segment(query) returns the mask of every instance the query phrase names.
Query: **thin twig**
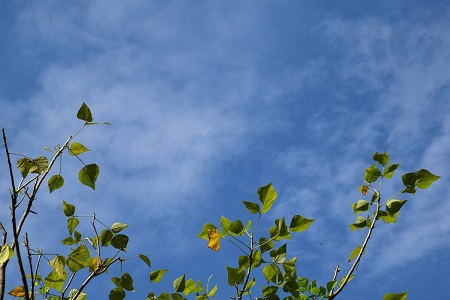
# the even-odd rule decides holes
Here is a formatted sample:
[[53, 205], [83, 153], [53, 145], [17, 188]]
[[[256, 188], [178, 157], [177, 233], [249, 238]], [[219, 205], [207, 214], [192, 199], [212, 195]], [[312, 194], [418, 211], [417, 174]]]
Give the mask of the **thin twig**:
[[3, 141], [5, 148], [10, 176], [12, 190], [11, 195], [11, 216], [12, 228], [14, 240], [12, 249], [16, 248], [15, 250], [19, 269], [21, 276], [22, 283], [25, 291], [25, 296], [24, 294], [26, 300], [30, 300], [30, 296], [28, 292], [28, 284], [22, 260], [20, 249], [18, 245], [18, 238], [19, 232], [17, 231], [16, 210], [17, 198], [17, 194], [11, 160], [8, 148], [5, 131], [6, 130], [2, 129], [2, 133]]

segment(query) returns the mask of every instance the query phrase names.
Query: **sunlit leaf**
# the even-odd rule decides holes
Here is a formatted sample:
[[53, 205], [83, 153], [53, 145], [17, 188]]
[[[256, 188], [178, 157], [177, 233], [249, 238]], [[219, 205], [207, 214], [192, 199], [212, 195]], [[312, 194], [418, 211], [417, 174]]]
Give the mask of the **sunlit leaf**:
[[265, 238], [260, 238], [259, 241], [260, 248], [262, 253], [263, 253], [267, 251], [272, 249], [274, 245], [274, 244], [273, 240]]
[[197, 237], [200, 238], [207, 240], [209, 240], [208, 235], [209, 230], [212, 229], [218, 231], [218, 228], [214, 225], [210, 223], [205, 223], [202, 229], [202, 230]]
[[43, 155], [32, 160], [32, 165], [30, 169], [29, 170], [30, 173], [40, 174], [46, 171], [48, 167], [48, 159], [45, 157]]
[[78, 176], [81, 183], [92, 188], [94, 191], [95, 189], [95, 184], [99, 174], [100, 169], [99, 169], [98, 165], [94, 164], [91, 164], [86, 166], [81, 169]]
[[75, 206], [64, 201], [63, 202], [63, 211], [66, 216], [69, 217], [73, 216], [75, 212]]
[[404, 192], [406, 193], [410, 193], [415, 194], [416, 190], [416, 187], [423, 189], [424, 189], [428, 188], [431, 184], [440, 178], [440, 176], [435, 175], [425, 169], [421, 169], [421, 170], [415, 172], [409, 173], [407, 173], [402, 176], [402, 180], [404, 184], [405, 188]]
[[60, 175], [53, 175], [48, 181], [48, 185], [50, 193], [54, 192], [53, 191], [62, 187], [64, 183], [64, 178]]
[[28, 158], [22, 158], [17, 161], [16, 165], [18, 169], [21, 173], [23, 178], [25, 178], [28, 174], [34, 163], [33, 163], [32, 159]]
[[70, 148], [69, 154], [73, 156], [75, 155], [79, 155], [85, 152], [90, 151], [90, 150], [80, 143], [76, 142], [73, 142], [70, 146], [69, 150]]
[[44, 282], [47, 287], [55, 289], [60, 292], [62, 291], [67, 275], [65, 268], [64, 269], [65, 263], [65, 258], [62, 256], [56, 256], [54, 259], [49, 262], [49, 264], [53, 269], [51, 273], [44, 279]]
[[229, 227], [230, 229], [231, 221], [229, 219], [223, 216], [221, 216], [221, 225], [222, 229], [221, 236], [222, 237], [226, 236], [228, 233]]
[[118, 233], [122, 231], [123, 230], [128, 227], [128, 224], [125, 224], [117, 222], [115, 223], [111, 226], [111, 231], [114, 233]]
[[259, 188], [257, 192], [257, 194], [259, 199], [263, 204], [261, 211], [262, 214], [265, 214], [272, 206], [274, 202], [277, 197], [277, 193], [273, 187], [271, 182], [267, 185]]
[[380, 170], [378, 169], [377, 164], [375, 164], [365, 170], [364, 176], [364, 180], [368, 183], [372, 183], [376, 181], [377, 181], [378, 178], [382, 176], [382, 174]]
[[90, 110], [88, 106], [83, 102], [82, 105], [77, 113], [77, 118], [86, 122], [92, 122], [93, 120], [93, 118]]
[[1, 247], [0, 256], [0, 265], [7, 261], [12, 257], [14, 253], [13, 249], [8, 245], [10, 244], [5, 244]]
[[185, 289], [185, 274], [184, 274], [178, 278], [174, 280], [173, 285], [175, 292], [183, 292]]
[[276, 284], [279, 284], [283, 279], [282, 273], [277, 265], [272, 263], [268, 265], [263, 268], [263, 273], [268, 283], [271, 281]]
[[292, 219], [290, 224], [289, 229], [294, 232], [301, 232], [308, 229], [310, 225], [314, 222], [314, 220], [305, 218], [303, 216], [299, 215], [295, 215]]
[[389, 154], [386, 152], [382, 153], [376, 152], [375, 153], [373, 156], [373, 160], [378, 162], [379, 163], [384, 166], [389, 162]]
[[260, 208], [259, 204], [251, 202], [243, 201], [244, 204], [248, 211], [253, 214], [256, 214], [260, 212]]
[[383, 300], [406, 300], [407, 298], [408, 292], [403, 292], [405, 293], [397, 294], [391, 293], [385, 294]]
[[359, 255], [360, 252], [362, 247], [361, 246], [357, 246], [351, 253], [348, 260], [349, 264], [357, 255]]
[[[79, 290], [73, 289], [69, 292], [68, 300], [70, 300], [74, 299], [75, 295], [79, 292], [77, 291]], [[77, 297], [76, 300], [86, 300], [87, 296], [86, 293], [82, 292], [80, 292]]]
[[264, 286], [266, 287], [262, 287], [262, 296], [266, 297], [270, 295], [276, 295], [277, 291], [278, 291], [279, 287], [275, 286]]
[[350, 228], [352, 231], [356, 229], [361, 229], [365, 227], [366, 227], [367, 222], [365, 218], [360, 216], [358, 216], [356, 222], [351, 224], [350, 223]]
[[280, 218], [280, 219], [275, 220], [275, 226], [271, 227], [269, 230], [270, 235], [273, 240], [278, 241], [284, 239], [292, 239], [288, 228], [284, 218]]
[[384, 172], [384, 177], [388, 179], [392, 178], [392, 177], [396, 170], [400, 165], [401, 164], [391, 164], [387, 166], [386, 165]]
[[104, 247], [105, 247], [111, 244], [111, 239], [113, 238], [114, 234], [113, 235], [112, 231], [108, 230], [104, 229], [106, 230], [102, 230], [100, 237], [101, 246]]
[[217, 252], [220, 248], [220, 235], [217, 230], [211, 229], [209, 229], [208, 232], [208, 238], [209, 242], [208, 243], [208, 247]]
[[82, 245], [72, 251], [67, 261], [67, 265], [70, 271], [75, 272], [80, 270], [86, 267], [86, 268], [89, 267], [90, 263], [90, 255], [89, 251], [85, 245]]
[[78, 219], [74, 217], [71, 217], [67, 219], [67, 224], [68, 230], [70, 235], [72, 235], [73, 232], [78, 225], [79, 224], [79, 220]]
[[151, 272], [149, 277], [151, 282], [160, 282], [162, 279], [164, 275], [167, 271], [168, 270], [157, 270], [152, 272]]
[[361, 212], [367, 211], [369, 209], [369, 205], [370, 205], [368, 201], [362, 200], [358, 200], [357, 202], [352, 204], [352, 207], [354, 211], [354, 214], [357, 214]]
[[285, 261], [286, 257], [286, 244], [285, 244], [280, 247], [271, 251], [270, 252], [270, 256], [272, 260], [272, 262], [277, 263], [282, 263]]

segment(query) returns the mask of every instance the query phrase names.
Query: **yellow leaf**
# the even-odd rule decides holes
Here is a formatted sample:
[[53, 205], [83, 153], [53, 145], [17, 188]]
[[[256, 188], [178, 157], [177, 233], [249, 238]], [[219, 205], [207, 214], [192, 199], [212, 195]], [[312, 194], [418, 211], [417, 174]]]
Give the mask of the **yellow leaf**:
[[216, 230], [210, 229], [208, 231], [208, 240], [209, 238], [208, 248], [210, 248], [215, 251], [218, 251], [220, 248], [220, 237], [219, 233]]
[[23, 286], [16, 286], [15, 288], [8, 293], [9, 294], [14, 297], [21, 297], [25, 296], [25, 291]]

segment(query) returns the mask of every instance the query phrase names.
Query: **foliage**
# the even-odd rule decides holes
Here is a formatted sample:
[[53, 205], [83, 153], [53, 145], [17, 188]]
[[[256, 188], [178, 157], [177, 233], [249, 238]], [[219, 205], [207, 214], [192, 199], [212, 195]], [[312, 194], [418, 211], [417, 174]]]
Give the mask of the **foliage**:
[[[33, 158], [9, 151], [5, 131], [1, 131], [9, 170], [11, 222], [12, 241], [7, 241], [7, 231], [0, 221], [0, 226], [3, 236], [0, 252], [0, 300], [5, 297], [6, 268], [15, 255], [20, 273], [22, 285], [14, 287], [8, 294], [12, 296], [28, 300], [42, 297], [46, 299], [87, 299], [84, 289], [96, 276], [108, 276], [108, 269], [114, 264], [120, 264], [120, 274], [110, 277], [115, 287], [109, 292], [109, 299], [116, 300], [124, 299], [128, 292], [134, 292], [134, 282], [131, 274], [122, 270], [122, 266], [128, 259], [121, 256], [126, 253], [130, 238], [124, 233], [129, 224], [116, 222], [109, 227], [100, 221], [95, 214], [90, 215], [78, 214], [74, 204], [62, 200], [62, 211], [65, 216], [68, 235], [60, 242], [68, 248], [66, 254], [49, 255], [42, 249], [35, 250], [29, 243], [27, 232], [21, 240], [23, 226], [32, 210], [38, 192], [48, 176], [47, 185], [50, 193], [65, 186], [60, 163], [65, 152], [79, 160], [82, 165], [77, 177], [81, 183], [94, 190], [101, 169], [94, 163], [87, 164], [81, 159], [81, 155], [91, 150], [74, 140], [87, 125], [109, 124], [105, 122], [94, 122], [90, 109], [84, 102], [77, 113], [77, 118], [84, 122], [81, 129], [52, 151], [53, 156], [50, 160], [44, 156]], [[376, 224], [379, 220], [386, 224], [396, 223], [401, 209], [408, 201], [397, 197], [416, 194], [417, 188], [426, 189], [440, 177], [424, 169], [402, 175], [403, 188], [391, 198], [382, 197], [382, 181], [391, 179], [401, 164], [389, 164], [389, 154], [376, 152], [373, 156], [374, 163], [365, 170], [363, 176], [364, 184], [358, 188], [363, 197], [351, 205], [357, 219], [349, 225], [351, 230], [367, 230], [365, 237], [349, 254], [348, 263], [353, 262], [344, 275], [339, 278], [340, 266], [336, 266], [329, 279], [320, 284], [318, 280], [301, 277], [296, 266], [297, 258], [288, 256], [288, 242], [299, 233], [309, 229], [315, 220], [297, 214], [288, 220], [283, 217], [273, 220], [273, 225], [262, 230], [262, 218], [267, 219], [270, 211], [276, 202], [278, 195], [272, 183], [260, 187], [256, 193], [259, 202], [243, 201], [245, 212], [250, 215], [246, 222], [221, 217], [219, 226], [209, 223], [205, 223], [198, 237], [208, 242], [208, 247], [219, 254], [221, 240], [227, 240], [243, 253], [236, 258], [237, 265], [226, 267], [228, 285], [234, 289], [231, 299], [239, 300], [245, 297], [270, 300], [283, 299], [287, 300], [326, 299], [335, 299], [355, 276], [355, 271], [363, 256]], [[214, 299], [219, 285], [210, 286], [210, 276], [205, 286], [200, 280], [188, 279], [184, 273], [173, 281], [173, 292], [165, 291], [157, 295], [152, 291], [153, 284], [161, 281], [168, 270], [160, 269], [149, 272], [150, 291], [147, 296], [147, 300], [161, 299], [174, 300], [185, 299], [190, 296], [200, 300]], [[391, 293], [385, 295], [384, 300], [406, 299], [408, 292], [395, 294]], [[90, 219], [92, 232], [79, 232], [79, 223]], [[41, 276], [41, 258], [46, 259], [51, 270], [47, 275]], [[150, 260], [145, 254], [138, 254], [132, 258], [139, 258], [149, 269], [152, 265]], [[17, 183], [11, 158], [19, 155], [16, 165], [21, 177]], [[87, 274], [77, 287], [74, 280], [79, 277]], [[59, 171], [50, 176], [51, 172], [59, 162]], [[24, 211], [20, 219], [18, 212], [20, 207]]]

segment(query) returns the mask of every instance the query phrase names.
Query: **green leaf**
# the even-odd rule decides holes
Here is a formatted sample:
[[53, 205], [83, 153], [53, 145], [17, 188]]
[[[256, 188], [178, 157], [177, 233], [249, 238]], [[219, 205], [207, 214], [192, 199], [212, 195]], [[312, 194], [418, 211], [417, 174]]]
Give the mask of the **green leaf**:
[[230, 224], [229, 231], [230, 232], [234, 235], [241, 235], [243, 233], [244, 229], [243, 223], [239, 220], [236, 220]]
[[69, 256], [67, 261], [67, 265], [70, 271], [75, 272], [80, 270], [86, 267], [89, 267], [90, 263], [90, 255], [89, 251], [85, 245], [80, 246], [74, 250], [72, 252]]
[[112, 289], [109, 294], [109, 299], [112, 300], [120, 300], [124, 299], [126, 295], [124, 290], [122, 289], [124, 288], [117, 287], [113, 289]]
[[[339, 285], [339, 287], [343, 284], [346, 279], [347, 276], [345, 276], [340, 280]], [[353, 274], [348, 278], [350, 279], [346, 282], [349, 282], [354, 278], [355, 274]]]
[[227, 218], [223, 216], [221, 216], [221, 223], [222, 231], [220, 236], [223, 237], [227, 235], [231, 224], [231, 221]]
[[64, 201], [63, 202], [63, 211], [65, 215], [65, 216], [70, 217], [74, 215], [75, 211], [75, 206]]
[[352, 209], [353, 207], [354, 213], [355, 215], [361, 212], [367, 211], [369, 209], [369, 205], [370, 205], [368, 201], [362, 200], [358, 200], [357, 202], [352, 204]]
[[48, 185], [50, 193], [54, 192], [53, 191], [62, 187], [64, 183], [64, 180], [62, 176], [60, 175], [53, 175], [48, 181]]
[[143, 262], [144, 261], [150, 268], [151, 266], [151, 262], [149, 258], [145, 255], [143, 254], [139, 254], [139, 256]]
[[120, 280], [120, 286], [125, 289], [132, 292], [134, 291], [134, 287], [132, 278], [130, 274], [125, 272], [122, 276]]
[[10, 259], [13, 255], [14, 253], [13, 249], [8, 245], [10, 244], [3, 244], [0, 251], [0, 265], [4, 263]]
[[53, 268], [52, 272], [44, 279], [44, 284], [49, 288], [53, 288], [60, 292], [62, 291], [63, 286], [66, 279], [67, 275], [65, 268], [64, 269], [65, 263], [65, 258], [62, 256], [57, 255], [53, 260], [49, 261], [49, 265]]
[[105, 247], [111, 244], [111, 239], [113, 238], [114, 234], [109, 230], [102, 230], [100, 237], [101, 246]]
[[233, 268], [226, 266], [228, 278], [228, 283], [230, 286], [234, 286], [238, 284], [242, 284], [244, 280], [245, 272], [246, 271], [239, 271], [239, 269]]
[[262, 287], [262, 294], [265, 298], [266, 297], [270, 295], [275, 295], [277, 292], [279, 288], [280, 287], [274, 286], [264, 286], [266, 287]]
[[348, 260], [349, 264], [360, 252], [362, 247], [361, 246], [357, 246], [351, 253]]
[[[77, 291], [79, 290], [73, 289], [69, 292], [68, 300], [70, 300], [74, 299], [75, 295], [79, 292]], [[80, 292], [77, 297], [76, 300], [86, 300], [87, 296], [86, 293], [82, 292]]]
[[173, 285], [175, 292], [183, 292], [185, 289], [185, 274], [184, 274], [178, 278], [174, 280]]
[[300, 215], [295, 215], [292, 219], [290, 224], [289, 229], [294, 232], [301, 232], [308, 229], [309, 227], [315, 220], [312, 219], [312, 220], [305, 218]]
[[332, 280], [334, 281], [329, 281], [327, 284], [327, 291], [329, 292], [334, 289], [337, 284], [337, 280]]
[[383, 300], [407, 300], [407, 298], [408, 292], [403, 292], [405, 293], [397, 294], [391, 293], [385, 294]]
[[162, 279], [164, 275], [167, 271], [168, 270], [157, 270], [152, 272], [151, 272], [149, 276], [151, 282], [160, 282]]
[[17, 161], [16, 165], [18, 169], [21, 173], [22, 177], [24, 178], [28, 175], [29, 171], [33, 165], [33, 161], [29, 158], [22, 158]]
[[48, 160], [46, 157], [42, 156], [38, 157], [33, 160], [32, 166], [29, 171], [29, 172], [39, 174], [43, 173], [47, 170], [48, 166]]
[[97, 164], [91, 164], [86, 166], [81, 169], [78, 176], [81, 183], [92, 188], [94, 191], [95, 189], [95, 184], [99, 174], [100, 169], [99, 168]]
[[128, 236], [121, 234], [117, 234], [119, 235], [115, 235], [111, 240], [111, 245], [115, 248], [120, 250], [124, 252], [126, 252], [126, 247], [128, 243], [129, 239]]
[[279, 284], [283, 280], [281, 272], [279, 268], [276, 264], [271, 263], [263, 268], [263, 273], [268, 283], [271, 281], [276, 284]]
[[77, 142], [73, 142], [70, 146], [69, 150], [70, 148], [69, 154], [73, 156], [78, 155], [79, 155], [85, 152], [90, 151], [90, 150], [83, 145]]
[[271, 182], [267, 185], [259, 188], [257, 192], [257, 194], [259, 199], [263, 204], [262, 208], [261, 213], [264, 214], [268, 211], [269, 211], [277, 197], [277, 193], [273, 187]]
[[286, 244], [285, 244], [280, 247], [280, 248], [270, 251], [270, 256], [272, 260], [272, 262], [277, 263], [283, 263], [286, 259]]
[[375, 154], [373, 156], [373, 160], [378, 162], [379, 163], [383, 166], [385, 166], [389, 161], [389, 154], [385, 152], [383, 153], [375, 152]]
[[73, 217], [72, 217], [67, 220], [67, 224], [68, 230], [70, 235], [73, 235], [72, 234], [74, 230], [78, 225], [79, 224], [79, 220], [77, 218]]
[[371, 183], [372, 183], [378, 180], [378, 178], [382, 176], [382, 174], [380, 170], [378, 169], [377, 164], [372, 165], [372, 166], [365, 170], [364, 179], [366, 182]]
[[187, 295], [191, 293], [197, 293], [198, 291], [198, 290], [196, 286], [195, 281], [192, 279], [188, 279], [185, 283], [185, 288], [183, 292], [184, 295]]
[[262, 253], [263, 253], [273, 248], [274, 244], [273, 240], [265, 238], [260, 238], [259, 241], [260, 248]]
[[394, 199], [386, 202], [386, 210], [389, 215], [393, 215], [398, 213], [402, 207], [407, 201], [408, 200], [400, 200]]
[[77, 114], [77, 118], [86, 122], [92, 122], [93, 120], [93, 118], [90, 110], [88, 106], [83, 102], [82, 105], [79, 110]]
[[74, 240], [72, 236], [70, 236], [66, 238], [61, 241], [62, 244], [67, 245], [71, 245], [75, 244]]
[[122, 231], [123, 230], [128, 227], [128, 224], [125, 224], [117, 222], [112, 225], [111, 230], [114, 233], [118, 233]]
[[250, 213], [255, 214], [260, 213], [260, 208], [259, 204], [251, 202], [243, 201], [244, 204], [247, 209]]
[[392, 177], [394, 173], [400, 165], [401, 164], [391, 164], [386, 167], [385, 166], [384, 173], [384, 177], [388, 179], [392, 178]]
[[280, 218], [280, 219], [275, 220], [275, 226], [271, 227], [269, 231], [271, 238], [277, 241], [284, 239], [292, 239], [288, 228], [284, 218]]
[[217, 291], [218, 287], [219, 286], [215, 285], [212, 290], [207, 293], [207, 296], [210, 297], [214, 296]]
[[417, 187], [421, 189], [425, 189], [428, 188], [431, 184], [440, 178], [440, 176], [435, 175], [425, 169], [419, 169], [421, 170], [415, 172], [409, 173], [407, 173], [402, 176], [402, 180], [404, 184], [405, 188], [404, 192], [406, 193], [410, 193], [415, 194], [416, 190], [416, 186]]
[[262, 252], [259, 250], [255, 250], [257, 251], [253, 252], [252, 259], [252, 267], [253, 269], [258, 267], [263, 263], [265, 263], [261, 255]]
[[382, 211], [379, 212], [379, 217], [383, 222], [388, 223], [395, 223], [397, 219], [399, 211], [401, 208], [406, 202], [406, 200], [399, 200], [393, 199], [395, 200], [389, 200], [386, 204], [386, 212]]
[[249, 266], [249, 262], [250, 260], [248, 256], [239, 256], [238, 261], [238, 266], [239, 266], [238, 270], [239, 272], [247, 270]]
[[352, 231], [356, 229], [361, 229], [366, 227], [367, 222], [365, 218], [360, 216], [358, 216], [356, 222], [351, 224], [350, 223], [350, 228]]
[[202, 229], [202, 230], [197, 237], [202, 239], [209, 240], [208, 236], [208, 232], [210, 229], [219, 231], [218, 230], [218, 228], [214, 225], [210, 223], [205, 223]]
[[[296, 260], [297, 260], [296, 257], [295, 257], [290, 260], [284, 261], [282, 264], [284, 272], [289, 275], [293, 278], [297, 278], [296, 273], [297, 270], [295, 266]], [[296, 285], [298, 286], [297, 282]]]
[[52, 288], [60, 292], [62, 292], [63, 286], [66, 278], [64, 275], [64, 277], [58, 274], [54, 270], [50, 272], [44, 280], [44, 283], [47, 288]]

